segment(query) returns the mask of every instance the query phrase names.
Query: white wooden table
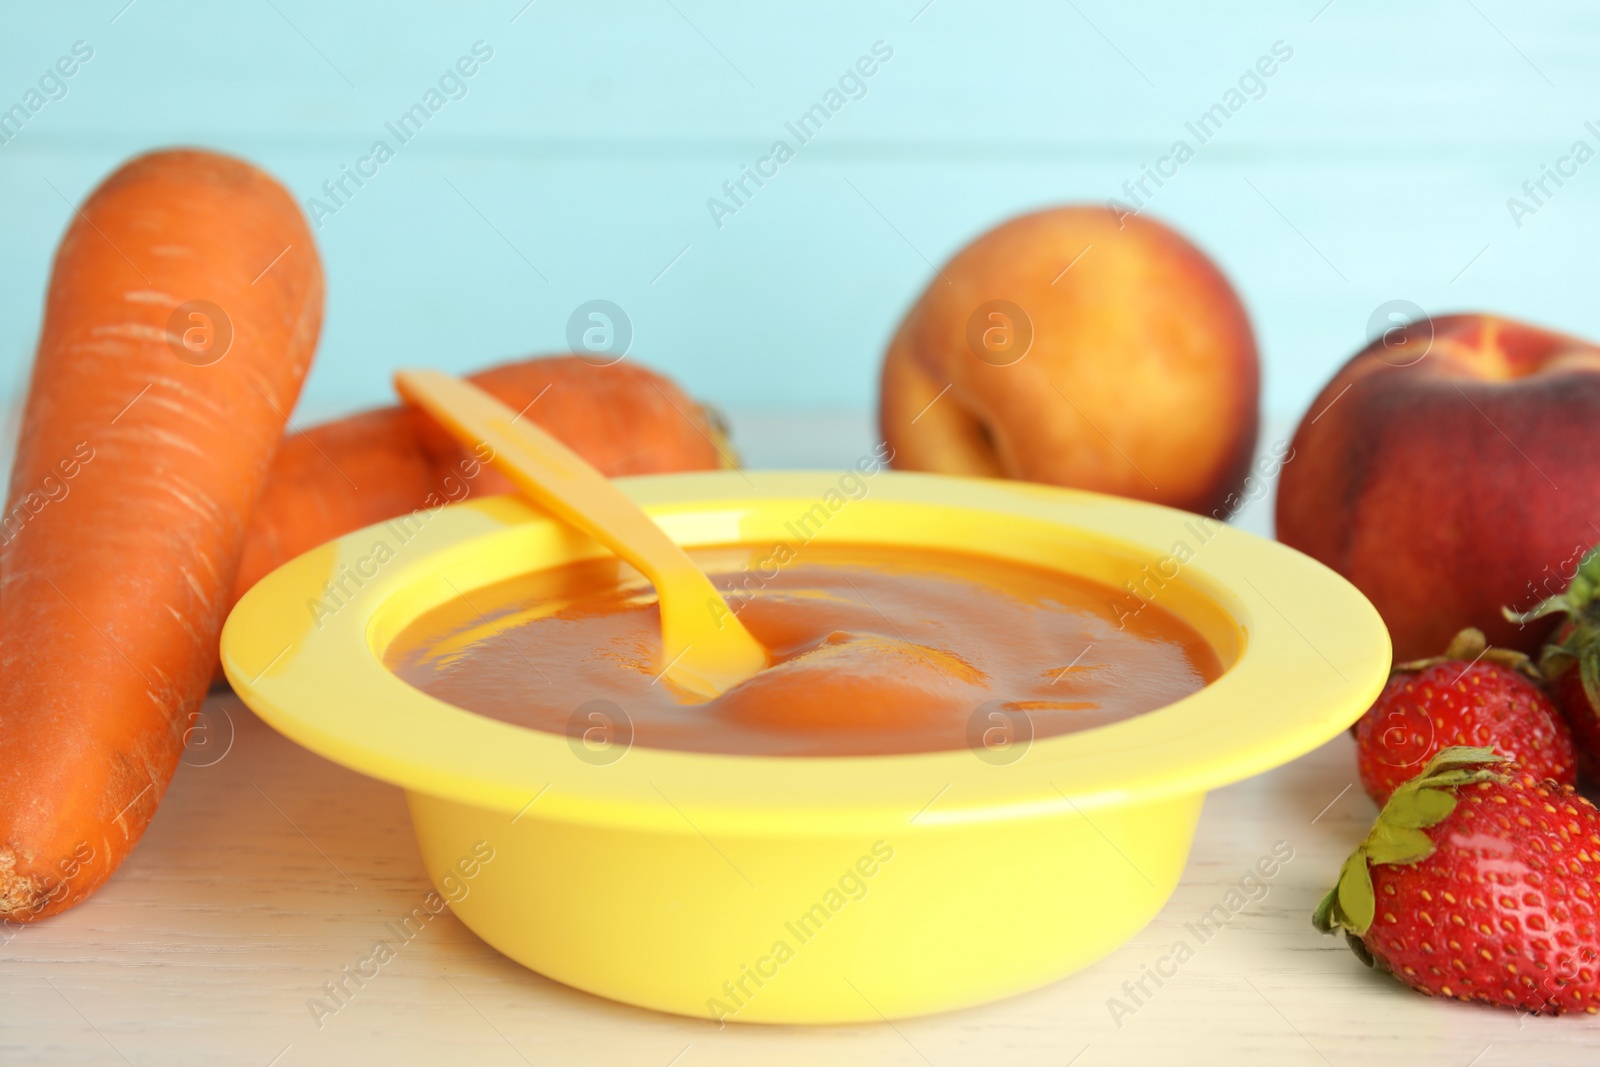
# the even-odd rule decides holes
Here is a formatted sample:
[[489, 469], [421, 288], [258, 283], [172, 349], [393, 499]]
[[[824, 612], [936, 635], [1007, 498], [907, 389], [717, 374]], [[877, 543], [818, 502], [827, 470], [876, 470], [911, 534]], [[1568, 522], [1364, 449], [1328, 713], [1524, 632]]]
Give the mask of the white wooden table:
[[[208, 701], [214, 746], [188, 755], [143, 842], [114, 878], [86, 904], [47, 922], [0, 935], [0, 1063], [275, 1065], [336, 1064], [636, 1064], [645, 1067], [770, 1064], [1069, 1064], [1250, 1063], [1334, 1065], [1402, 1062], [1411, 1067], [1488, 1067], [1495, 1064], [1593, 1064], [1600, 1056], [1600, 1018], [1548, 1019], [1424, 998], [1361, 966], [1339, 940], [1316, 934], [1308, 915], [1375, 812], [1354, 779], [1352, 744], [1343, 737], [1290, 765], [1210, 796], [1185, 877], [1169, 904], [1146, 930], [1101, 963], [1050, 987], [982, 1008], [889, 1024], [812, 1028], [728, 1027], [626, 1007], [573, 990], [524, 969], [487, 947], [446, 911], [433, 921], [320, 1029], [307, 1003], [342, 969], [368, 956], [387, 923], [419, 905], [431, 887], [415, 851], [402, 793], [303, 751], [262, 724], [230, 694]], [[810, 463], [847, 462], [868, 433], [864, 421], [844, 419], [816, 454], [803, 454], [780, 420], [738, 421], [748, 457], [764, 466], [788, 456]], [[1190, 928], [1280, 841], [1294, 856], [1228, 923], [1202, 941]], [[1136, 1004], [1123, 987], [1161, 965], [1181, 938], [1194, 954]], [[1112, 997], [1135, 1009], [1114, 1019]]]

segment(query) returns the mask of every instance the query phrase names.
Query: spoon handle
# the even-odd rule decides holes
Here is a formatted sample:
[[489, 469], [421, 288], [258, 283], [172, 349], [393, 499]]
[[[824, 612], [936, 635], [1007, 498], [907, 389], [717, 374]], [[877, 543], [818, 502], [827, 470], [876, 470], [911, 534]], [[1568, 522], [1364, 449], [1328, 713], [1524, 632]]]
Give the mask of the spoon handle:
[[702, 696], [713, 696], [767, 665], [766, 650], [745, 630], [720, 593], [684, 550], [608, 479], [560, 441], [477, 386], [448, 374], [423, 369], [397, 372], [394, 383], [401, 396], [423, 410], [464, 443], [486, 445], [494, 452], [491, 462], [523, 492], [562, 521], [590, 535], [643, 573], [657, 590], [662, 623], [664, 674], [677, 684]]

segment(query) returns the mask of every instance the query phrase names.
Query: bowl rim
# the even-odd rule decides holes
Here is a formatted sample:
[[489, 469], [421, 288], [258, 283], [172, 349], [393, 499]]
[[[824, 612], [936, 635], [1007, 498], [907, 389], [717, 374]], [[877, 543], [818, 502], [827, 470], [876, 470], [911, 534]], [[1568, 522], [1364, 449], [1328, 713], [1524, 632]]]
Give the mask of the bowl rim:
[[[1110, 725], [1035, 741], [1012, 763], [987, 762], [968, 749], [901, 755], [814, 757], [707, 754], [634, 745], [609, 764], [578, 759], [567, 736], [505, 723], [452, 706], [408, 685], [382, 663], [382, 653], [402, 624], [454, 592], [458, 595], [578, 554], [604, 551], [517, 496], [469, 499], [348, 534], [286, 563], [253, 587], [230, 613], [221, 638], [222, 665], [239, 698], [281, 733], [331, 760], [410, 790], [513, 816], [706, 835], [871, 832], [888, 821], [925, 826], [1144, 803], [1206, 791], [1288, 762], [1337, 735], [1370, 705], [1388, 677], [1391, 643], [1376, 610], [1348, 581], [1304, 554], [1213, 520], [1141, 501], [1030, 483], [884, 471], [817, 536], [832, 541], [883, 539], [907, 544], [906, 516], [915, 516], [917, 536], [939, 542], [941, 526], [972, 534], [976, 523], [1003, 522], [1001, 539], [1023, 530], [1053, 531], [1075, 551], [1103, 552], [1122, 563], [1178, 561], [1160, 595], [1222, 614], [1235, 630], [1237, 658], [1215, 682], [1172, 704]], [[840, 489], [840, 471], [724, 471], [620, 478], [615, 482], [687, 545], [755, 541], [746, 530]], [[374, 547], [382, 543], [391, 551], [374, 564]], [[530, 552], [549, 561], [529, 566]]]

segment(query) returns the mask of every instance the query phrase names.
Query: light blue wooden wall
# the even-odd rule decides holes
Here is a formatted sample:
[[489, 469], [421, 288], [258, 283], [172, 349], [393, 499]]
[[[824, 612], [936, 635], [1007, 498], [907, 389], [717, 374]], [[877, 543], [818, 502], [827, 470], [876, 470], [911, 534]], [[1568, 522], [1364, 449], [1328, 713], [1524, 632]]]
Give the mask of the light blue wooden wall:
[[[333, 5], [304, 0], [245, 0], [225, 5], [171, 0], [100, 0], [84, 4], [6, 5], [0, 37], [0, 107], [9, 106], [80, 39], [95, 55], [0, 151], [3, 389], [24, 381], [52, 249], [76, 201], [126, 155], [184, 141], [238, 152], [266, 165], [305, 199], [357, 158], [477, 40], [493, 48], [493, 59], [318, 232], [330, 282], [325, 339], [303, 411], [383, 400], [390, 366], [423, 362], [455, 369], [562, 345], [569, 312], [586, 299], [609, 298], [631, 315], [636, 357], [667, 369], [699, 394], [735, 409], [860, 410], [872, 405], [881, 345], [936, 263], [1007, 214], [1054, 202], [1104, 200], [1154, 159], [1278, 40], [1294, 55], [1158, 195], [1149, 208], [1206, 247], [1241, 290], [1264, 350], [1268, 409], [1292, 416], [1362, 339], [1373, 308], [1400, 297], [1431, 311], [1483, 307], [1600, 337], [1594, 251], [1600, 234], [1600, 160], [1586, 165], [1518, 228], [1505, 202], [1580, 137], [1600, 148], [1584, 121], [1600, 118], [1600, 10], [1583, 2], [1308, 0], [1227, 4], [1003, 3], [951, 0], [777, 5], [701, 0], [607, 2]], [[811, 143], [719, 230], [705, 203], [880, 40], [894, 55]]]

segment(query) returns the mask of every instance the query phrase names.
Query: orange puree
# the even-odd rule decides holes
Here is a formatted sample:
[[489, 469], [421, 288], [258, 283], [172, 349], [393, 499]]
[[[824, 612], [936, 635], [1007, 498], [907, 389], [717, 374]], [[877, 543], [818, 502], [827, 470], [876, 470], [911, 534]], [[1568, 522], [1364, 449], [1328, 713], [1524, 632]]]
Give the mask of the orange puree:
[[772, 666], [709, 703], [687, 703], [658, 678], [659, 623], [654, 591], [633, 569], [614, 559], [586, 561], [524, 576], [444, 605], [413, 622], [388, 649], [386, 664], [405, 681], [457, 707], [517, 725], [579, 737], [598, 725], [612, 742], [702, 752], [797, 756], [915, 753], [1047, 737], [1110, 723], [1167, 705], [1203, 687], [1221, 672], [1215, 653], [1191, 627], [1152, 603], [1118, 628], [1115, 591], [1083, 579], [976, 555], [860, 545], [811, 544], [787, 567], [774, 568], [770, 556], [742, 547], [692, 551], [752, 633], [772, 652]]

